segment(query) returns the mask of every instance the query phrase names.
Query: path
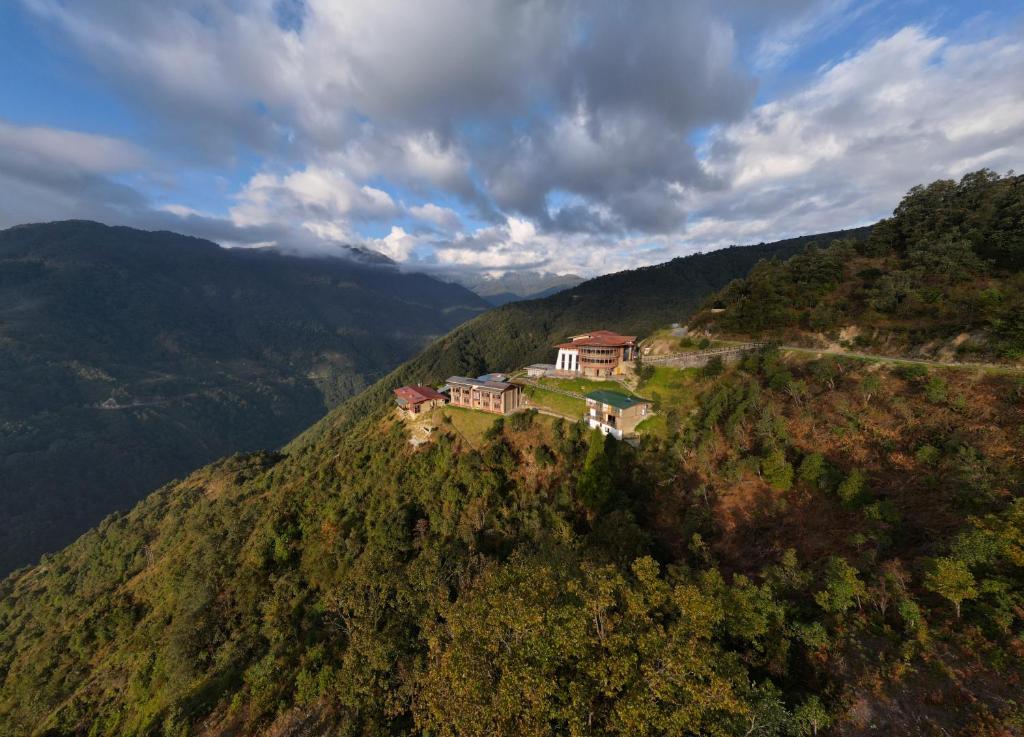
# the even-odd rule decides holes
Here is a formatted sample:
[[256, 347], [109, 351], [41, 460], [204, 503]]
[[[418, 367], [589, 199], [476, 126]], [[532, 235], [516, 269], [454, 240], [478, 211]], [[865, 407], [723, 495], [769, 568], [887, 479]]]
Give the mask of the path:
[[1024, 371], [1024, 366], [1001, 364], [948, 361], [941, 361], [925, 359], [896, 357], [827, 348], [810, 348], [787, 345], [780, 345], [779, 350], [799, 353], [819, 355], [833, 355], [885, 363], [908, 364], [977, 370], [988, 370], [1018, 372]]

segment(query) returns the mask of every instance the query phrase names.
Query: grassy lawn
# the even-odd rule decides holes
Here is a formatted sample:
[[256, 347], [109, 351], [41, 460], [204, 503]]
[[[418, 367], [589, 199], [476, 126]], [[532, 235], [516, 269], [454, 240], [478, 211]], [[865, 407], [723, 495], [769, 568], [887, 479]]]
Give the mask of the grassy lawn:
[[628, 388], [616, 381], [605, 381], [582, 378], [563, 379], [559, 378], [543, 378], [539, 380], [542, 385], [573, 392], [585, 395], [590, 392], [600, 390], [611, 391], [630, 396], [636, 396]]
[[523, 391], [533, 405], [547, 408], [553, 411], [575, 417], [581, 417], [585, 412], [586, 406], [584, 401], [531, 386], [526, 386]]
[[658, 414], [646, 420], [638, 426], [638, 432], [646, 434], [664, 434], [667, 430], [667, 413], [671, 410], [676, 411], [681, 417], [685, 417], [698, 406], [698, 396], [700, 389], [700, 370], [695, 368], [682, 369], [659, 366], [655, 368], [653, 377], [643, 384], [640, 390], [642, 395], [655, 401]]
[[[415, 420], [414, 426], [435, 426], [440, 434], [453, 431], [476, 448], [484, 443], [484, 433], [493, 426], [494, 422], [503, 416], [450, 405], [442, 408], [436, 408], [429, 413], [422, 415]], [[549, 433], [557, 418], [539, 414], [534, 417], [533, 426], [540, 429], [544, 433]], [[503, 417], [508, 432], [509, 415]], [[450, 419], [450, 423], [445, 421], [445, 418]]]
[[434, 410], [436, 423], [443, 433], [448, 425], [441, 419], [445, 417], [450, 418], [452, 427], [473, 445], [479, 445], [483, 440], [483, 435], [500, 416], [486, 412], [459, 407], [447, 406]]

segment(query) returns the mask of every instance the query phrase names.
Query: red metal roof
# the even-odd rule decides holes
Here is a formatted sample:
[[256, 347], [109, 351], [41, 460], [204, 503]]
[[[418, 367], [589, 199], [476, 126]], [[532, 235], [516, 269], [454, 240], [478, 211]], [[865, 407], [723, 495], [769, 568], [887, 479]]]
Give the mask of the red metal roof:
[[448, 399], [445, 395], [429, 387], [421, 385], [415, 385], [411, 386], [404, 386], [394, 390], [395, 395], [406, 402], [412, 404], [417, 404], [426, 401], [439, 399], [444, 400]]
[[606, 330], [597, 330], [575, 336], [571, 336], [571, 342], [557, 344], [556, 347], [561, 348], [571, 348], [583, 346], [600, 347], [617, 347], [631, 345], [636, 342], [636, 336], [630, 336], [622, 335]]

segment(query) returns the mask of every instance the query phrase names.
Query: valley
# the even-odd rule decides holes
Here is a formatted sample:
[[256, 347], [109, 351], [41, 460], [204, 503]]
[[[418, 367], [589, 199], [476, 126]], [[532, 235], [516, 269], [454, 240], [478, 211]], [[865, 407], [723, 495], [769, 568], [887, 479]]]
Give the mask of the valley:
[[152, 489], [222, 455], [280, 445], [445, 332], [489, 307], [468, 290], [397, 270], [360, 252], [349, 258], [318, 259], [222, 248], [208, 241], [82, 222], [23, 226], [0, 232], [0, 545], [0, 574], [62, 547], [115, 510], [126, 509]]

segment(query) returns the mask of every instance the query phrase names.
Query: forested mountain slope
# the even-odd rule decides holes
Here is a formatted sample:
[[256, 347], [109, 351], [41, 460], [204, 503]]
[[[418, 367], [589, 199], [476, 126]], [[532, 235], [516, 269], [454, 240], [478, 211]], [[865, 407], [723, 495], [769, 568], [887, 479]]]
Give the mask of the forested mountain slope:
[[236, 735], [383, 734], [479, 735], [648, 734], [771, 735], [847, 734], [1013, 734], [1024, 726], [1020, 705], [1024, 511], [1021, 501], [1023, 384], [1013, 378], [952, 373], [919, 377], [855, 362], [785, 360], [770, 352], [696, 383], [697, 413], [675, 418], [671, 435], [633, 449], [539, 417], [506, 422], [475, 446], [449, 430], [420, 450], [410, 448], [404, 429], [379, 411], [347, 430], [330, 429], [291, 455], [236, 456], [153, 494], [125, 517], [113, 518], [41, 565], [7, 580], [0, 591], [0, 734]]
[[[442, 424], [432, 441], [415, 449], [388, 405], [388, 387], [405, 376], [433, 380], [455, 368], [509, 368], [533, 360], [553, 334], [602, 316], [586, 291], [543, 320], [539, 303], [509, 306], [466, 325], [345, 406], [281, 454], [241, 454], [158, 490], [125, 516], [113, 516], [66, 549], [0, 583], [0, 734], [27, 735], [468, 735], [1010, 735], [1024, 732], [1024, 649], [1024, 382], [1018, 372], [935, 369], [762, 351], [733, 366], [678, 372], [690, 409], [663, 411], [666, 432], [646, 437], [637, 449], [587, 433], [582, 426], [526, 413], [498, 421], [478, 439]], [[604, 327], [642, 330], [643, 315], [612, 322]], [[650, 318], [654, 325], [686, 318], [680, 309]], [[643, 304], [643, 270], [629, 275]], [[1014, 236], [1000, 225], [993, 237]]]
[[305, 433], [297, 442], [303, 442], [329, 424], [344, 423], [391, 401], [391, 389], [404, 384], [440, 382], [450, 375], [478, 375], [488, 371], [509, 371], [534, 362], [552, 362], [556, 352], [553, 345], [580, 331], [599, 328], [640, 335], [675, 322], [685, 322], [710, 294], [747, 272], [762, 259], [786, 259], [812, 246], [826, 247], [838, 239], [860, 242], [868, 237], [872, 228], [867, 227], [800, 237], [766, 244], [739, 246], [678, 258], [658, 265], [602, 276], [543, 299], [515, 302], [490, 311], [452, 331], [411, 360]]
[[1000, 176], [988, 170], [965, 176], [960, 182], [940, 181], [911, 190], [890, 217], [875, 226], [869, 239], [806, 253], [790, 260], [760, 263], [746, 278], [737, 281], [710, 299], [693, 323], [722, 332], [773, 337], [814, 346], [840, 342], [851, 348], [893, 355], [935, 356], [946, 360], [987, 361], [1024, 360], [1024, 176]]
[[210, 242], [169, 233], [153, 233], [86, 222], [61, 222], [0, 231], [0, 574], [66, 544], [115, 509], [126, 508], [155, 487], [206, 462], [235, 451], [279, 446], [333, 407], [421, 349], [430, 340], [487, 308], [484, 302], [464, 288], [388, 267], [349, 259], [305, 259], [268, 251], [226, 250]]

